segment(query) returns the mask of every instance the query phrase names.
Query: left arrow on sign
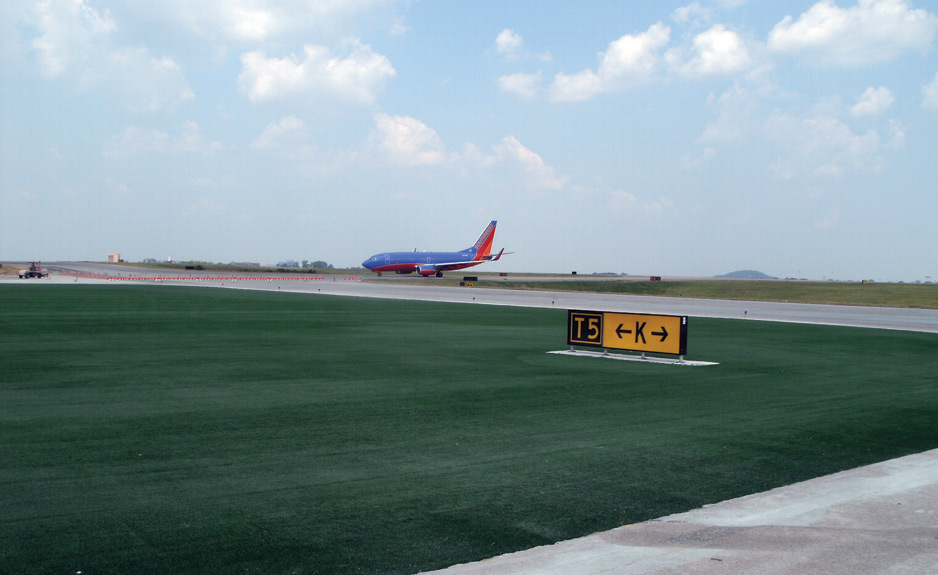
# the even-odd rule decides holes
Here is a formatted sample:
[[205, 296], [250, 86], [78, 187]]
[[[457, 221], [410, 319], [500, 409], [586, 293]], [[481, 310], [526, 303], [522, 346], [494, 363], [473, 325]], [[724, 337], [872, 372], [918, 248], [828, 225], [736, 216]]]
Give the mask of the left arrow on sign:
[[631, 334], [632, 330], [623, 329], [624, 325], [625, 324], [619, 324], [618, 328], [616, 330], [616, 334], [621, 340], [623, 332], [624, 333]]

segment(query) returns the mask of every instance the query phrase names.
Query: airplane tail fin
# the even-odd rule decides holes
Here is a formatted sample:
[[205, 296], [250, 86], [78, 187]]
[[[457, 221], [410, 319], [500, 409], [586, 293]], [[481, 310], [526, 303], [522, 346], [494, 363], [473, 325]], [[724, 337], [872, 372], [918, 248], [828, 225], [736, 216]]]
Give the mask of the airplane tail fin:
[[477, 260], [490, 259], [490, 257], [497, 221], [492, 221], [486, 228], [475, 244], [469, 249], [474, 252], [473, 260]]

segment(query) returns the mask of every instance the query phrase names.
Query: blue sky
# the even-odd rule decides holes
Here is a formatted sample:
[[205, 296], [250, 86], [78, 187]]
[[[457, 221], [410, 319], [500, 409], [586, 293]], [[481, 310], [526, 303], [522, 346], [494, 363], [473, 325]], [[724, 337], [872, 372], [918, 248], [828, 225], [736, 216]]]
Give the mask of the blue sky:
[[0, 23], [0, 260], [102, 260], [113, 251], [134, 262], [146, 258], [218, 261], [324, 260], [337, 266], [356, 266], [372, 253], [389, 250], [460, 249], [471, 244], [491, 218], [499, 221], [495, 245], [515, 253], [488, 267], [491, 271], [622, 272], [634, 274], [706, 276], [753, 268], [778, 277], [938, 281], [938, 12], [935, 4], [897, 0], [618, 2], [515, 2], [227, 0], [6, 0]]

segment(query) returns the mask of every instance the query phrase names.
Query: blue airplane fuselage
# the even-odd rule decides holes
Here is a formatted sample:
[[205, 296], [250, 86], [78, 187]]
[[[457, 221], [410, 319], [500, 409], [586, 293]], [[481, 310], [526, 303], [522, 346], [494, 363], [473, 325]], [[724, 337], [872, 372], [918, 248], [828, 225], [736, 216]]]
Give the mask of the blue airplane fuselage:
[[497, 222], [492, 221], [473, 246], [460, 251], [452, 252], [388, 252], [376, 254], [363, 262], [363, 267], [377, 273], [390, 272], [401, 274], [408, 274], [416, 272], [425, 276], [435, 275], [439, 276], [445, 271], [463, 269], [489, 261], [497, 261], [503, 253], [494, 256], [490, 254]]
[[480, 264], [487, 260], [473, 260], [474, 254], [470, 251], [463, 251], [459, 252], [385, 252], [371, 257], [362, 264], [365, 268], [377, 273], [388, 272], [393, 272], [401, 274], [408, 274], [419, 270], [422, 265], [427, 275], [435, 274], [437, 270], [433, 264], [452, 264], [446, 269], [455, 270]]

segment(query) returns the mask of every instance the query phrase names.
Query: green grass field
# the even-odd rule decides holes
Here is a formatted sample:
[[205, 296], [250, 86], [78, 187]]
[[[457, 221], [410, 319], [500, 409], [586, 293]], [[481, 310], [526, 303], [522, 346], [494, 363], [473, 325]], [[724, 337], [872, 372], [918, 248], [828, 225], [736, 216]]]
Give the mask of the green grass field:
[[917, 284], [834, 282], [737, 280], [642, 281], [605, 278], [600, 281], [596, 279], [552, 281], [527, 281], [523, 279], [499, 280], [487, 279], [478, 283], [479, 287], [498, 287], [510, 289], [530, 289], [671, 297], [809, 303], [930, 309], [938, 309], [938, 284]]
[[0, 573], [413, 573], [591, 533], [938, 446], [938, 334], [690, 318], [688, 358], [721, 362], [719, 366], [694, 368], [556, 356], [544, 352], [565, 348], [566, 311], [426, 303], [188, 287], [46, 285], [0, 287]]

